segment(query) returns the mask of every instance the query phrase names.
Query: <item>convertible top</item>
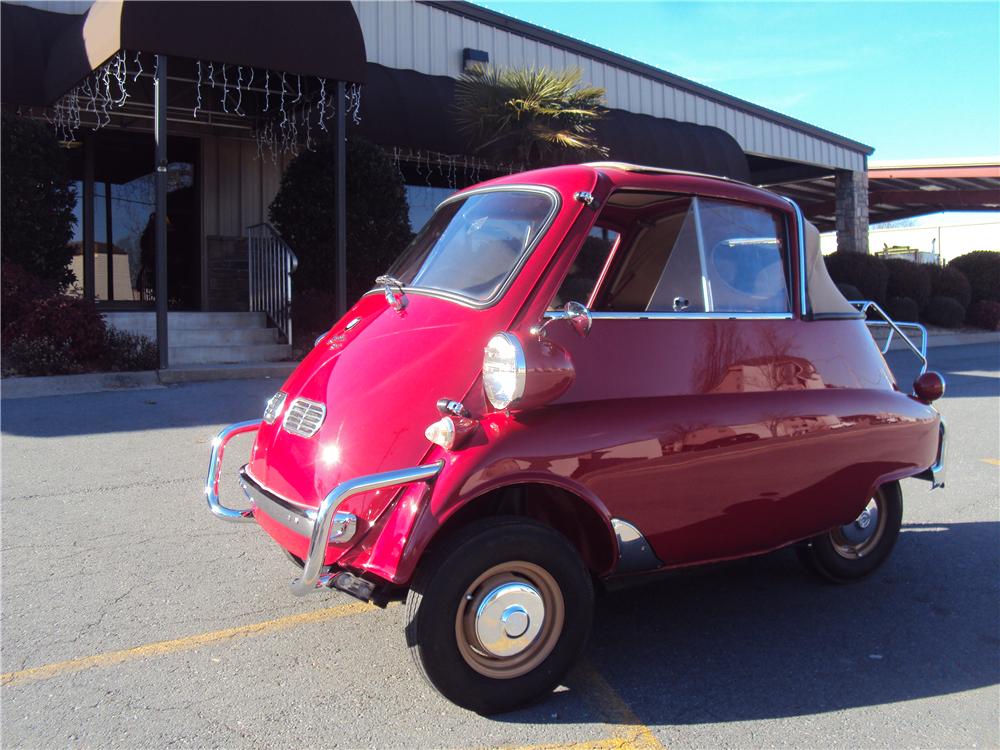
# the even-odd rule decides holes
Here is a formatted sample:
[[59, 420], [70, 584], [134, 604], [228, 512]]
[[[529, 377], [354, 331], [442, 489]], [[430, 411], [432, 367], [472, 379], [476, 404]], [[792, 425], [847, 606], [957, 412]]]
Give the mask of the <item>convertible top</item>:
[[826, 267], [820, 247], [820, 235], [818, 229], [811, 223], [805, 220], [805, 247], [804, 260], [806, 272], [806, 286], [810, 311], [814, 316], [825, 317], [845, 317], [858, 318], [862, 315], [843, 295], [832, 280]]

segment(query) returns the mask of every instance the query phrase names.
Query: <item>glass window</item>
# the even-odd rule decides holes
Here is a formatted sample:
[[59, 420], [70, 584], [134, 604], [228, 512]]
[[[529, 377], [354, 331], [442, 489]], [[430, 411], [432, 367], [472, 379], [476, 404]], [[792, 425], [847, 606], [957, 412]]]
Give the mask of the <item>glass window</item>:
[[594, 300], [594, 311], [641, 312], [719, 312], [768, 313], [789, 311], [787, 248], [782, 219], [771, 210], [726, 201], [640, 193], [624, 193], [612, 197], [605, 209], [622, 231], [622, 241], [606, 281]]
[[490, 299], [499, 292], [541, 231], [553, 207], [553, 199], [546, 193], [521, 190], [512, 190], [474, 194], [445, 204], [429, 220], [389, 272], [407, 287], [449, 292], [481, 302]]
[[619, 232], [605, 228], [594, 227], [584, 242], [559, 290], [549, 306], [550, 310], [560, 309], [569, 301], [576, 301], [585, 305], [589, 304], [595, 287], [611, 251], [619, 239]]
[[661, 196], [643, 203], [633, 193], [630, 197], [634, 206], [610, 202], [609, 207], [623, 226], [623, 239], [605, 289], [595, 301], [595, 310], [623, 312], [664, 312], [704, 310], [701, 269], [692, 199]]
[[422, 185], [408, 185], [404, 185], [409, 211], [408, 215], [411, 228], [415, 233], [428, 221], [439, 204], [457, 191], [452, 189]]
[[787, 280], [787, 254], [782, 221], [768, 209], [707, 199], [699, 199], [699, 209], [705, 253], [705, 273], [713, 310], [721, 312], [786, 312], [790, 310]]

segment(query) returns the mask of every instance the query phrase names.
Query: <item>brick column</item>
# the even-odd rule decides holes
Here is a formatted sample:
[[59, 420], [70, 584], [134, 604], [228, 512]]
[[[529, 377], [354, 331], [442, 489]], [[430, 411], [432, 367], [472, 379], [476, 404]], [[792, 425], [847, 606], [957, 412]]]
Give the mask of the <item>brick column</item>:
[[868, 175], [866, 169], [862, 171], [836, 170], [836, 217], [837, 247], [838, 251], [869, 253]]

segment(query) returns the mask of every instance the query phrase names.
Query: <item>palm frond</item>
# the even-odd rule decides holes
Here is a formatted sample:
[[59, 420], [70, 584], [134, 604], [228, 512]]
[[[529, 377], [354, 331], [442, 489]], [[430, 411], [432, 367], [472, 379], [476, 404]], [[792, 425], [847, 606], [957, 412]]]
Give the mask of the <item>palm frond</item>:
[[581, 85], [582, 73], [578, 68], [555, 72], [544, 68], [497, 68], [493, 66], [479, 66], [463, 74], [456, 85], [455, 112], [457, 126], [475, 151], [490, 151], [499, 158], [529, 162], [539, 159], [560, 159], [559, 154], [578, 152], [607, 153], [595, 140], [593, 123], [605, 114], [603, 89]]

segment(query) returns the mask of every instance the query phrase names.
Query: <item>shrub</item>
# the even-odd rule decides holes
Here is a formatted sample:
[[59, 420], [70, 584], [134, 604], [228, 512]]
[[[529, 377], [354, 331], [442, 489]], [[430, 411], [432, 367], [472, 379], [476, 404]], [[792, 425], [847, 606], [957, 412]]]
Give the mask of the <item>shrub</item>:
[[101, 364], [102, 369], [113, 371], [132, 371], [153, 370], [159, 368], [159, 355], [157, 345], [147, 337], [111, 327], [107, 327]]
[[2, 330], [0, 337], [5, 361], [4, 372], [26, 374], [61, 374], [96, 367], [104, 354], [106, 345], [106, 327], [93, 302], [58, 292], [54, 284], [44, 282], [16, 265], [4, 264], [0, 286], [3, 309]]
[[335, 296], [332, 291], [310, 289], [296, 294], [292, 306], [292, 323], [294, 343], [295, 348], [308, 351], [317, 337], [328, 330], [336, 321], [336, 311]]
[[886, 312], [893, 320], [900, 321], [916, 322], [919, 318], [919, 307], [916, 301], [908, 297], [891, 297], [887, 300], [884, 308]]
[[882, 259], [866, 254], [839, 251], [824, 257], [825, 264], [834, 282], [838, 284], [847, 284], [855, 287], [861, 292], [861, 298], [875, 301], [881, 305], [885, 301], [889, 274]]
[[967, 321], [972, 325], [992, 331], [996, 331], [1000, 330], [1000, 302], [988, 300], [980, 300], [970, 306], [967, 315]]
[[924, 271], [927, 276], [931, 286], [931, 296], [938, 296], [951, 297], [960, 303], [964, 308], [968, 307], [971, 301], [971, 288], [968, 280], [963, 273], [954, 268], [929, 265], [923, 265]]
[[[918, 309], [922, 309], [927, 303], [931, 296], [931, 282], [921, 264], [903, 259], [888, 259], [883, 261], [888, 272], [887, 295], [887, 300], [894, 298], [908, 298], [914, 301]], [[914, 316], [908, 320], [917, 320]]]
[[976, 302], [982, 300], [1000, 302], [1000, 251], [989, 251], [981, 250], [971, 252], [954, 259], [948, 264], [948, 268], [956, 269], [964, 274], [971, 286], [971, 301]]
[[0, 207], [0, 254], [5, 262], [19, 265], [37, 277], [64, 288], [74, 281], [74, 276], [69, 267], [74, 253], [68, 244], [73, 236], [75, 196], [73, 185], [68, 176], [65, 153], [59, 147], [51, 128], [43, 123], [4, 112], [0, 132], [0, 193], [3, 197]]
[[69, 350], [69, 343], [46, 336], [40, 337], [33, 337], [22, 335], [11, 338], [5, 335], [3, 358], [3, 375], [31, 376], [69, 374], [82, 371], [82, 366], [74, 359]]
[[961, 325], [965, 317], [965, 310], [960, 303], [951, 297], [936, 296], [931, 298], [924, 310], [924, 319], [931, 324], [947, 328], [955, 328]]
[[860, 300], [864, 297], [858, 288], [850, 284], [839, 283], [835, 285], [842, 295], [848, 300]]
[[[352, 302], [373, 286], [374, 279], [385, 271], [412, 239], [407, 201], [402, 180], [390, 159], [379, 147], [359, 139], [350, 139], [347, 145], [346, 191], [347, 195], [347, 279], [348, 303]], [[335, 290], [336, 273], [334, 192], [336, 144], [330, 139], [316, 144], [314, 150], [303, 152], [289, 164], [282, 179], [280, 189], [269, 209], [270, 219], [298, 256], [300, 264], [294, 278], [297, 293], [310, 289], [331, 292]]]

